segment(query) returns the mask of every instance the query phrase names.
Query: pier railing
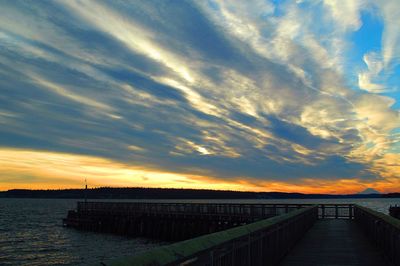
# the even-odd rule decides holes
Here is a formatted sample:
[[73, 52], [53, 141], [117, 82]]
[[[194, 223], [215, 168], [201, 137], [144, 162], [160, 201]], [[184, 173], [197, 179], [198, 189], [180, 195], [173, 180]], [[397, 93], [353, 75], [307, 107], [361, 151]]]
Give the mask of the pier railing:
[[282, 215], [241, 226], [187, 240], [170, 245], [151, 250], [133, 257], [124, 258], [105, 263], [105, 265], [218, 265], [276, 265], [286, 254], [298, 240], [302, 237], [318, 218], [318, 206], [309, 206]]
[[[83, 230], [124, 235], [132, 237], [146, 237], [170, 241], [179, 241], [247, 224], [312, 206], [308, 204], [266, 204], [262, 203], [256, 204], [216, 203], [179, 203], [117, 202], [78, 202], [77, 210], [68, 211], [68, 217], [62, 220], [65, 226], [72, 227]], [[323, 219], [353, 219], [353, 204], [317, 204], [318, 218]]]
[[[78, 202], [77, 207], [78, 213], [94, 214], [99, 213], [106, 214], [106, 213], [130, 215], [131, 214], [150, 214], [192, 215], [229, 216], [250, 217], [256, 220], [270, 217], [290, 212], [290, 211], [307, 207], [314, 205], [310, 204], [246, 204], [224, 203], [159, 203], [137, 202]], [[342, 219], [353, 219], [354, 214], [353, 204], [318, 204], [318, 217], [322, 219], [329, 218]]]
[[396, 266], [400, 266], [400, 220], [394, 218], [384, 214], [358, 205], [354, 205], [354, 211], [355, 221], [361, 226], [367, 235], [384, 253], [387, 258]]
[[224, 215], [245, 217], [264, 218], [279, 215], [297, 209], [305, 207], [305, 204], [245, 204], [223, 203], [157, 203], [135, 202], [78, 202], [77, 212], [93, 213], [102, 212], [107, 212], [129, 214], [152, 214], [191, 215], [210, 215], [219, 216]]
[[78, 202], [77, 211], [68, 211], [68, 216], [62, 221], [65, 226], [72, 227], [83, 230], [107, 233], [111, 233], [133, 237], [146, 237], [169, 241], [179, 241], [232, 228], [294, 211], [308, 206], [300, 204], [246, 204], [224, 203], [163, 203], [129, 202]]
[[354, 215], [354, 205], [352, 204], [318, 204], [318, 215], [320, 219], [332, 218], [335, 219], [353, 219]]

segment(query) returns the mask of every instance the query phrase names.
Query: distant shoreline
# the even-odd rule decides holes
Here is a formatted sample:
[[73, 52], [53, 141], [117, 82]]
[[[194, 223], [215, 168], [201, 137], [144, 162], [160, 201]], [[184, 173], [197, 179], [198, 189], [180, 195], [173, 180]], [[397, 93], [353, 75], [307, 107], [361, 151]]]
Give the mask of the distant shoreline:
[[316, 194], [289, 193], [281, 192], [245, 192], [239, 191], [217, 190], [189, 189], [161, 188], [113, 188], [103, 187], [103, 188], [81, 189], [38, 190], [20, 189], [16, 189], [0, 192], [0, 198], [53, 198], [68, 199], [85, 198], [85, 193], [87, 198], [92, 199], [317, 199], [352, 198], [400, 198], [400, 193], [374, 194], [350, 194], [346, 195]]

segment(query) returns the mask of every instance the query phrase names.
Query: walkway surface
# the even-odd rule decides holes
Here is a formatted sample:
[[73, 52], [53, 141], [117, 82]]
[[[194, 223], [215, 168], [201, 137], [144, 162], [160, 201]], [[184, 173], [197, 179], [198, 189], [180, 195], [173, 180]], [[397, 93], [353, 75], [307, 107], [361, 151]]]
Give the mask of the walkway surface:
[[281, 266], [294, 266], [303, 265], [307, 266], [336, 265], [384, 266], [389, 264], [383, 258], [381, 253], [372, 245], [354, 221], [341, 219], [331, 219], [329, 220], [318, 220], [287, 256], [283, 261]]

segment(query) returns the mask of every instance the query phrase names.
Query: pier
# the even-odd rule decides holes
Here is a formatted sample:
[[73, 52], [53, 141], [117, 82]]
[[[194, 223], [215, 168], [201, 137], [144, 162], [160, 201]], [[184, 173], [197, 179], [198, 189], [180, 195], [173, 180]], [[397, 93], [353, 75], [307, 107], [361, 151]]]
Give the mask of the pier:
[[143, 236], [175, 241], [183, 240], [170, 245], [163, 246], [135, 256], [104, 262], [105, 265], [372, 265], [400, 265], [400, 220], [358, 205], [346, 204], [223, 204], [189, 203], [147, 203], [79, 202], [76, 211], [70, 211], [63, 224], [80, 229], [120, 234], [132, 236]]
[[353, 265], [366, 266], [370, 266], [387, 265], [380, 251], [374, 247], [372, 243], [367, 238], [357, 224], [347, 219], [326, 219], [324, 220], [318, 220], [293, 249], [283, 261], [280, 265], [285, 266], [294, 266], [303, 265], [314, 266], [323, 264], [326, 265], [345, 265], [349, 266]]
[[394, 205], [396, 206], [390, 206], [389, 211], [390, 216], [394, 217], [398, 219], [400, 219], [400, 206]]
[[70, 226], [82, 230], [116, 234], [134, 237], [146, 237], [169, 241], [177, 241], [215, 232], [265, 219], [305, 207], [305, 205], [291, 204], [220, 204], [198, 203], [145, 203], [111, 202], [77, 202], [77, 209], [69, 212], [67, 217], [63, 222], [65, 226]]

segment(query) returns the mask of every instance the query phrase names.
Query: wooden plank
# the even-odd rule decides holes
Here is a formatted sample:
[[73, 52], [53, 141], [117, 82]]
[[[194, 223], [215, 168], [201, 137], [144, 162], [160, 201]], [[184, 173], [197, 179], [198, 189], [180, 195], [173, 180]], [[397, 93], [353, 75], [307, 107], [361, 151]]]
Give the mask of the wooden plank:
[[322, 265], [353, 265], [378, 266], [389, 265], [383, 258], [383, 256], [369, 241], [355, 222], [351, 220], [335, 219], [318, 220], [304, 237], [294, 248], [281, 263], [281, 266], [307, 265], [311, 266]]

